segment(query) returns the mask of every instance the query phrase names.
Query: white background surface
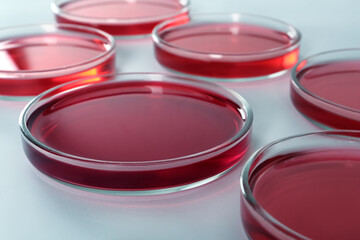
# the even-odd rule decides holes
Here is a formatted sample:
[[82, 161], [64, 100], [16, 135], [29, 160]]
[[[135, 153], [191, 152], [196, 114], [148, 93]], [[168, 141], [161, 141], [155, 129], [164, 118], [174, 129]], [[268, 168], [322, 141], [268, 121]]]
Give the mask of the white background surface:
[[[136, 240], [141, 239], [170, 240], [226, 240], [245, 239], [240, 220], [240, 190], [238, 181], [241, 165], [226, 176], [212, 183], [196, 189], [168, 195], [148, 197], [102, 197], [95, 194], [86, 194], [54, 182], [50, 182], [47, 178], [37, 174], [23, 153], [18, 122], [18, 116], [25, 103], [0, 100], [0, 239], [87, 239], [113, 239]], [[234, 0], [192, 0], [191, 13], [229, 12], [252, 13], [270, 16], [289, 22], [298, 28], [303, 33], [301, 52], [301, 58], [323, 51], [342, 48], [360, 47], [360, 1], [354, 0], [305, 0], [301, 1], [283, 0], [250, 0], [246, 1]], [[236, 90], [247, 99], [253, 109], [254, 117], [252, 151], [278, 138], [319, 129], [304, 118], [294, 109], [289, 97], [289, 76], [276, 79], [246, 83], [222, 84]], [[49, 7], [51, 0], [1, 0], [0, 11], [0, 27], [4, 27], [34, 23], [47, 23], [55, 21]], [[117, 64], [119, 72], [167, 72], [154, 59], [151, 38], [133, 41], [118, 40]]]

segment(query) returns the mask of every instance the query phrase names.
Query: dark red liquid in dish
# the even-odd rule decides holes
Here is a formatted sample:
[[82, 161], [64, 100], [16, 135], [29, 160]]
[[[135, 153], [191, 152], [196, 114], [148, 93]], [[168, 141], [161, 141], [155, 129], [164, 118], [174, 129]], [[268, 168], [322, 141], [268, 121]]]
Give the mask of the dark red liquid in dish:
[[[335, 128], [346, 129], [360, 129], [360, 96], [359, 92], [360, 86], [360, 61], [345, 61], [341, 62], [334, 62], [301, 68], [296, 75], [300, 85], [308, 91], [319, 98], [323, 99], [323, 101], [318, 100], [314, 101], [314, 98], [310, 98], [303, 92], [296, 89], [292, 85], [292, 100], [295, 106], [304, 114], [314, 120], [324, 125]], [[323, 103], [326, 101], [328, 104]]]
[[[360, 197], [360, 150], [333, 149], [324, 151], [306, 152], [300, 152], [287, 156], [282, 156], [269, 160], [268, 164], [259, 167], [252, 174], [249, 182], [256, 200], [262, 207], [266, 211], [277, 220], [291, 229], [311, 239], [324, 239], [329, 240], [336, 239], [360, 239], [359, 221], [360, 211], [359, 205]], [[249, 213], [247, 209], [243, 207], [243, 223], [250, 237], [255, 240], [262, 239], [276, 239], [268, 232]]]
[[[186, 26], [169, 27], [159, 31], [160, 39], [173, 46], [173, 48], [164, 48], [155, 43], [155, 51], [157, 59], [162, 65], [175, 70], [186, 73], [209, 77], [228, 78], [243, 78], [263, 76], [278, 72], [292, 67], [297, 62], [298, 56], [298, 48], [287, 52], [286, 48], [291, 46], [293, 40], [285, 33], [263, 27], [239, 23], [219, 23], [217, 24], [202, 24]], [[277, 52], [271, 50], [285, 48], [281, 51]]]
[[[4, 43], [0, 50], [0, 73], [5, 70], [9, 75], [13, 72], [15, 77], [8, 78], [0, 76], [0, 95], [11, 96], [31, 96], [36, 95], [54, 86], [73, 80], [94, 75], [110, 73], [114, 71], [115, 67], [115, 62], [114, 53], [105, 58], [102, 62], [95, 65], [88, 61], [94, 60], [104, 53], [105, 53], [110, 46], [106, 43], [96, 39], [85, 39], [77, 36], [52, 34], [37, 36], [28, 36], [10, 40]], [[15, 76], [21, 73], [22, 77]]]
[[[44, 156], [25, 143], [25, 149], [29, 158], [36, 167], [47, 174], [56, 178], [79, 185], [108, 189], [137, 190], [155, 189], [182, 185], [198, 181], [213, 176], [226, 170], [238, 162], [248, 147], [249, 136], [237, 145], [200, 161], [188, 159], [174, 161], [169, 164], [150, 163], [154, 161], [188, 156], [211, 149], [233, 138], [243, 128], [243, 120], [238, 108], [235, 104], [212, 93], [197, 89], [169, 83], [134, 82], [118, 83], [96, 84], [83, 90], [76, 91], [54, 100], [42, 107], [32, 114], [28, 121], [28, 127], [34, 137], [47, 146], [62, 152], [82, 157], [109, 161], [103, 166], [110, 165], [106, 170], [102, 170], [102, 166], [99, 162], [99, 169], [74, 166]], [[119, 167], [112, 168], [111, 164], [125, 162], [133, 163], [132, 167], [124, 168]]]
[[184, 8], [183, 7], [179, 0], [135, 0], [131, 1], [127, 0], [77, 0], [63, 3], [59, 7], [64, 14], [57, 14], [56, 17], [57, 22], [64, 23], [79, 24], [94, 27], [102, 30], [114, 35], [129, 35], [150, 34], [155, 25], [169, 18], [188, 14], [180, 11]]

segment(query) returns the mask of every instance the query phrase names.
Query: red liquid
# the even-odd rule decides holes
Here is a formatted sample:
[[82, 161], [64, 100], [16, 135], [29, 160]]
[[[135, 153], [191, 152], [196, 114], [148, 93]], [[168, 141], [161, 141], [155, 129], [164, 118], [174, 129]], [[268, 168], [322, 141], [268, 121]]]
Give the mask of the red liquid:
[[[160, 31], [159, 35], [162, 40], [181, 50], [168, 50], [155, 43], [155, 51], [157, 59], [161, 64], [174, 70], [186, 73], [209, 77], [228, 78], [243, 78], [263, 76], [278, 72], [292, 67], [297, 62], [298, 56], [298, 48], [291, 51], [284, 50], [279, 52], [275, 52], [257, 56], [250, 56], [253, 54], [260, 54], [273, 49], [290, 47], [292, 43], [290, 37], [285, 33], [280, 32], [267, 28], [251, 25], [236, 23], [222, 24], [201, 24], [189, 26], [181, 26], [166, 28]], [[181, 53], [182, 50], [188, 52], [186, 56]], [[196, 56], [196, 54], [203, 54], [203, 57]], [[250, 57], [239, 56], [248, 54]], [[212, 57], [208, 56], [210, 53]]]
[[[360, 150], [333, 149], [324, 151], [308, 152], [299, 152], [289, 156], [280, 156], [271, 160], [268, 164], [256, 169], [250, 178], [250, 184], [255, 198], [262, 208], [277, 220], [291, 229], [311, 239], [324, 239], [328, 240], [349, 239], [360, 239], [360, 233], [359, 222], [360, 210], [359, 206], [360, 198]], [[243, 208], [243, 221], [248, 234], [253, 240], [264, 239], [275, 239], [273, 235], [265, 230], [259, 222], [250, 215], [247, 209]]]
[[[359, 92], [360, 86], [360, 61], [346, 61], [344, 62], [335, 62], [303, 68], [297, 74], [297, 78], [302, 86], [311, 93], [327, 101], [337, 105], [337, 107], [330, 104], [319, 103], [319, 101], [313, 101], [303, 93], [296, 90], [293, 87], [291, 92], [292, 100], [297, 109], [310, 118], [324, 125], [335, 128], [344, 129], [360, 129], [360, 96]], [[344, 108], [348, 109], [344, 113]]]
[[79, 24], [94, 27], [102, 30], [114, 35], [129, 35], [150, 34], [155, 25], [169, 18], [185, 15], [188, 13], [180, 13], [183, 7], [178, 0], [152, 0], [148, 1], [142, 0], [135, 0], [131, 1], [127, 0], [77, 0], [61, 4], [59, 7], [63, 12], [70, 15], [57, 14], [56, 17], [57, 22], [62, 23]]
[[[31, 96], [36, 95], [54, 86], [76, 79], [99, 74], [105, 74], [113, 72], [115, 68], [115, 53], [109, 54], [100, 64], [95, 61], [100, 55], [106, 52], [109, 47], [107, 43], [102, 42], [97, 39], [92, 40], [80, 38], [75, 36], [69, 36], [52, 34], [37, 36], [30, 36], [11, 40], [5, 43], [0, 50], [0, 95], [11, 96]], [[1, 75], [1, 71], [7, 71], [9, 75], [14, 74], [12, 78]], [[94, 60], [94, 64], [88, 61]], [[80, 65], [75, 68], [74, 65]], [[21, 75], [20, 78], [15, 76]]]
[[[36, 167], [43, 172], [55, 178], [78, 185], [109, 189], [138, 190], [155, 189], [182, 185], [205, 179], [222, 172], [234, 165], [241, 159], [248, 146], [249, 140], [248, 136], [236, 146], [200, 161], [188, 159], [156, 164], [149, 162], [154, 161], [187, 156], [211, 149], [225, 142], [235, 136], [243, 126], [243, 121], [236, 105], [229, 101], [215, 94], [198, 89], [186, 88], [180, 85], [167, 83], [145, 82], [117, 83], [97, 85], [71, 92], [60, 99], [56, 99], [42, 107], [32, 114], [28, 121], [28, 127], [34, 137], [44, 144], [61, 152], [83, 157], [109, 161], [107, 170], [101, 169], [103, 164], [99, 163], [99, 169], [71, 165], [50, 158], [38, 152], [25, 142], [25, 150], [29, 158]], [[121, 162], [131, 162], [133, 167], [113, 167], [112, 165]], [[141, 166], [133, 166], [137, 162]]]

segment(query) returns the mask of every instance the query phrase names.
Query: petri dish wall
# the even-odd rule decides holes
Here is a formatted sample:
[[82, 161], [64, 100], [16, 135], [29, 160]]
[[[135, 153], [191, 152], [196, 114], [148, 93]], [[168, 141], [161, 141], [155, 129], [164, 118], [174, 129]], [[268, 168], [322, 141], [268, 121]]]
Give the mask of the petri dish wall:
[[116, 191], [120, 194], [128, 195], [155, 194], [177, 191], [195, 187], [217, 179], [242, 160], [250, 144], [252, 113], [246, 101], [236, 93], [213, 84], [162, 74], [121, 74], [100, 77], [107, 81], [95, 82], [86, 79], [62, 85], [37, 96], [24, 110], [20, 119], [24, 150], [31, 163], [40, 171], [51, 177], [70, 184], [89, 188]]
[[284, 22], [269, 18], [260, 16], [245, 14], [212, 14], [207, 15], [203, 15], [184, 17], [167, 21], [158, 25], [153, 32], [153, 39], [155, 46], [155, 54], [158, 62], [167, 68], [179, 72], [204, 77], [226, 80], [237, 79], [252, 79], [269, 77], [277, 75], [294, 66], [298, 60], [300, 39], [301, 37], [299, 31], [292, 26]]
[[294, 239], [356, 239], [360, 237], [360, 232], [357, 221], [360, 211], [357, 206], [360, 199], [360, 131], [342, 130], [344, 131], [326, 131], [295, 136], [283, 139], [270, 144], [255, 153], [245, 164], [240, 182], [242, 190], [241, 199], [241, 215], [243, 225], [250, 239], [256, 240], [279, 239], [289, 240]]
[[89, 26], [97, 28], [117, 36], [124, 36], [145, 35], [150, 34], [154, 27], [159, 23], [165, 20], [187, 15], [189, 10], [189, 0], [55, 0], [52, 4], [52, 9], [56, 17], [57, 22], [77, 24]]
[[0, 96], [8, 98], [14, 98], [34, 96], [44, 91], [57, 85], [77, 79], [89, 76], [112, 73], [115, 69], [115, 42], [112, 36], [102, 31], [93, 28], [64, 24], [43, 24], [0, 29]]
[[311, 56], [299, 62], [292, 70], [291, 93], [291, 98], [295, 107], [306, 117], [322, 127], [340, 129], [355, 129], [360, 130], [360, 96], [359, 92], [360, 86], [360, 49], [346, 49], [327, 52]]

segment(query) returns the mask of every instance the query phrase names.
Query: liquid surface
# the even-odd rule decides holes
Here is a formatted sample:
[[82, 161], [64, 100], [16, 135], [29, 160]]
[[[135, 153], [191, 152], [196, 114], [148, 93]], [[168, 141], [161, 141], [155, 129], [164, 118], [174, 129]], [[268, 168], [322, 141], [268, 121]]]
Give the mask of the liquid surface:
[[312, 239], [360, 239], [360, 230], [358, 226], [358, 221], [360, 214], [360, 209], [358, 205], [360, 198], [360, 150], [333, 149], [333, 150], [310, 152], [300, 152], [291, 156], [285, 156], [273, 159], [271, 166], [263, 166], [252, 175], [250, 182], [255, 198], [264, 209], [280, 222], [299, 233]]
[[360, 61], [346, 61], [342, 62], [336, 62], [319, 65], [302, 69], [297, 75], [300, 83], [303, 87], [315, 95], [333, 103], [335, 103], [353, 109], [360, 110], [360, 96], [359, 92], [360, 86]]
[[77, 0], [61, 5], [60, 7], [62, 10], [70, 14], [86, 17], [99, 18], [109, 19], [110, 18], [122, 19], [152, 17], [157, 17], [167, 15], [171, 15], [179, 11], [182, 7], [179, 1], [171, 0], [172, 1], [156, 0], [89, 0]]
[[70, 95], [60, 100], [54, 101], [33, 114], [34, 117], [29, 120], [29, 128], [34, 137], [51, 148], [70, 154], [85, 157], [111, 161], [149, 161], [180, 157], [204, 151], [223, 143], [231, 138], [242, 128], [243, 122], [237, 108], [231, 103], [205, 92], [200, 92], [196, 89], [188, 89], [178, 85], [161, 83], [139, 83], [119, 84], [107, 87], [89, 88], [75, 95]]
[[53, 34], [48, 34], [48, 35], [24, 37], [7, 42], [0, 50], [0, 70], [7, 71], [30, 70], [36, 71], [45, 70], [50, 70], [54, 68], [61, 68], [89, 61], [105, 52], [107, 47], [105, 43], [97, 42], [92, 40], [82, 39], [77, 37], [65, 36]]
[[159, 31], [159, 37], [174, 48], [165, 48], [158, 44], [155, 44], [155, 51], [157, 59], [162, 65], [177, 71], [200, 76], [220, 78], [247, 78], [263, 76], [267, 76], [291, 68], [297, 61], [299, 52], [298, 48], [291, 46], [295, 42], [287, 34], [268, 28], [240, 23], [192, 24], [191, 23], [174, 27], [169, 27]]
[[[64, 83], [79, 78], [100, 74], [112, 73], [115, 59], [113, 55], [106, 57], [97, 65], [91, 62], [107, 52], [110, 47], [107, 43], [97, 39], [87, 38], [80, 34], [71, 36], [63, 34], [49, 34], [44, 35], [29, 36], [17, 38], [3, 42], [0, 51], [0, 71], [8, 71], [10, 75], [11, 72], [20, 71], [20, 73], [11, 77], [0, 77], [0, 95], [17, 96], [33, 96], [59, 84]], [[76, 68], [70, 68], [76, 66]]]
[[291, 40], [287, 34], [263, 27], [238, 23], [229, 23], [227, 24], [204, 24], [192, 25], [188, 27], [182, 26], [161, 33], [161, 38], [174, 46], [188, 50], [197, 52], [219, 54], [240, 54], [259, 53], [273, 49], [288, 46]]
[[64, 14], [60, 13], [56, 14], [56, 18], [57, 22], [62, 23], [75, 24], [88, 26], [96, 28], [117, 36], [122, 36], [143, 35], [151, 33], [154, 27], [159, 23], [171, 17], [178, 17], [187, 15], [187, 10], [181, 11], [183, 9], [183, 5], [177, 0], [94, 0], [77, 0], [73, 1], [69, 1], [62, 4], [59, 7]]

